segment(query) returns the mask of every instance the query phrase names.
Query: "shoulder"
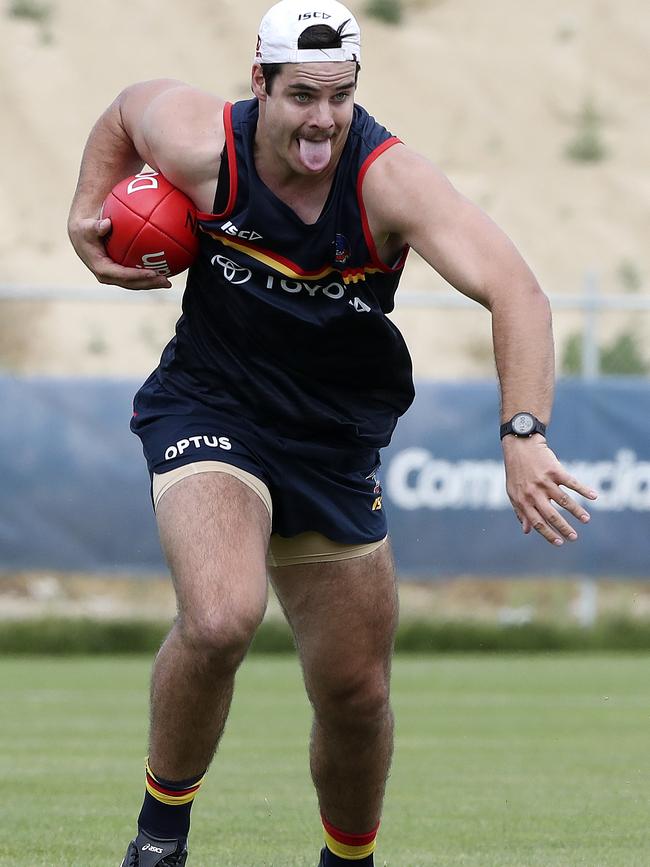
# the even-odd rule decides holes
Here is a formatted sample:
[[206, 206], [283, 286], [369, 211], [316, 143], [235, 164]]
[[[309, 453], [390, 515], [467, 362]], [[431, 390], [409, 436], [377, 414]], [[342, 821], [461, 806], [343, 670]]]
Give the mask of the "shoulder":
[[355, 102], [351, 128], [350, 131], [353, 137], [364, 144], [367, 150], [371, 151], [383, 142], [387, 140], [395, 138], [389, 130], [379, 122], [362, 106]]
[[165, 86], [161, 86], [158, 92], [152, 96], [148, 106], [148, 112], [151, 118], [166, 121], [173, 121], [180, 126], [189, 127], [195, 132], [203, 131], [214, 116], [221, 113], [226, 102], [223, 98], [180, 81], [169, 80]]
[[452, 205], [459, 195], [442, 171], [426, 158], [397, 140], [393, 145], [381, 151], [368, 167], [363, 180], [363, 199], [371, 222], [382, 231], [409, 235], [409, 226], [425, 211], [430, 219], [432, 211]]

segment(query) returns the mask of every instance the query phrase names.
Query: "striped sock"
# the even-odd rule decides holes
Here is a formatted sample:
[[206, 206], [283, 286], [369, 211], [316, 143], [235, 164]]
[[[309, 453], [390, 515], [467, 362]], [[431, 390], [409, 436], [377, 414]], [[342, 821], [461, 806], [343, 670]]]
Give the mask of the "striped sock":
[[190, 813], [193, 801], [203, 781], [205, 774], [182, 781], [169, 781], [155, 775], [147, 760], [145, 781], [146, 789], [144, 800], [138, 820], [138, 827], [145, 830], [153, 836], [162, 839], [180, 839], [185, 841], [189, 833], [190, 821]]
[[373, 867], [374, 861], [373, 856], [379, 826], [378, 822], [373, 830], [365, 834], [352, 834], [341, 831], [329, 823], [323, 815], [322, 818], [326, 847], [323, 867], [340, 867], [340, 865], [348, 865], [353, 862], [360, 867]]

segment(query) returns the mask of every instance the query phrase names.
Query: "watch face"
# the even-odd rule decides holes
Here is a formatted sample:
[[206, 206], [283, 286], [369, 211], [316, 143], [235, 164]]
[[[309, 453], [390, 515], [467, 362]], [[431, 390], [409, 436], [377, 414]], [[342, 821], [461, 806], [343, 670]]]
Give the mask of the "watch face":
[[534, 419], [529, 413], [520, 413], [512, 418], [512, 426], [513, 430], [517, 435], [524, 436], [528, 435], [534, 430]]

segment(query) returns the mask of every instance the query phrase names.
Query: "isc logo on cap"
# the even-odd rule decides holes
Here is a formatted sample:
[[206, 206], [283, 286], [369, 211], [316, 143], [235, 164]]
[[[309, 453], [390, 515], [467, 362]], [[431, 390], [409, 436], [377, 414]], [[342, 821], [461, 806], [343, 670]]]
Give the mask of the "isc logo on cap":
[[315, 12], [311, 13], [303, 13], [298, 16], [298, 20], [305, 20], [313, 18], [328, 19], [332, 17], [331, 15], [323, 12]]

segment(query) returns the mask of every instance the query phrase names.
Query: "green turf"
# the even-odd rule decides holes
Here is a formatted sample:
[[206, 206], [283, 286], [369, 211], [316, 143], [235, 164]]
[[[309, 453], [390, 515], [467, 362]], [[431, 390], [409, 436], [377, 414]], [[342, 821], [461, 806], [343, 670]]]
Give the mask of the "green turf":
[[[394, 703], [397, 721], [396, 752], [376, 861], [393, 867], [639, 867], [650, 864], [648, 825], [650, 699], [648, 689], [649, 656], [616, 656], [483, 657], [397, 658], [394, 671]], [[0, 662], [0, 829], [0, 866], [7, 867], [118, 867], [141, 801], [149, 660], [109, 658], [55, 660], [22, 658]], [[306, 765], [309, 716], [295, 659], [255, 657], [241, 671], [233, 710], [222, 748], [194, 808], [191, 867], [315, 867], [321, 832]]]

